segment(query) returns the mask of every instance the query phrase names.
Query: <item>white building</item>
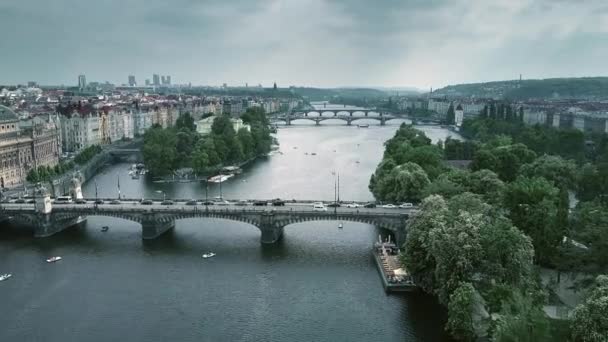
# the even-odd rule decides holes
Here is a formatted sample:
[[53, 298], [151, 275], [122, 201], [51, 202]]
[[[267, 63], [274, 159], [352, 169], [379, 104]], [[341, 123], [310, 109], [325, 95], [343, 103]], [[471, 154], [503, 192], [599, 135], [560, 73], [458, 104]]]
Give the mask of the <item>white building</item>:
[[[211, 116], [204, 119], [202, 119], [196, 122], [196, 132], [202, 135], [207, 135], [211, 133], [213, 123], [217, 116]], [[242, 119], [238, 118], [232, 118], [231, 121], [233, 125], [235, 132], [238, 132], [241, 128], [245, 128], [249, 131], [252, 131], [250, 125], [244, 124]]]
[[96, 113], [92, 113], [79, 115], [78, 113], [74, 113], [71, 117], [62, 116], [60, 120], [61, 124], [62, 141], [63, 145], [63, 150], [69, 152], [75, 152], [80, 150], [89, 146], [101, 144], [102, 140], [101, 123], [100, 117]]
[[153, 123], [153, 112], [145, 111], [137, 111], [132, 114], [133, 132], [134, 136], [140, 136], [144, 134], [146, 130], [152, 127]]
[[456, 108], [454, 112], [455, 116], [455, 124], [457, 127], [461, 127], [464, 117], [464, 111], [463, 107], [459, 104]]

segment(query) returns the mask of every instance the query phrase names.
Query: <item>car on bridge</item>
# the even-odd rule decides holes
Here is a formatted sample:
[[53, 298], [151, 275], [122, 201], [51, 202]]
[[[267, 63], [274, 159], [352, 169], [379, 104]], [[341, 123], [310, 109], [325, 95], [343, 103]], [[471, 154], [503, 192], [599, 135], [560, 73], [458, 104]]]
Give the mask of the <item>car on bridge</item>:
[[313, 211], [327, 211], [327, 207], [321, 202], [318, 202], [313, 204]]
[[272, 203], [273, 206], [285, 206], [285, 201], [282, 200], [277, 198], [278, 199], [273, 200]]
[[99, 205], [100, 204], [104, 204], [104, 201], [101, 199], [96, 199], [94, 203]]
[[228, 206], [233, 204], [226, 200], [222, 200], [224, 201], [216, 201], [215, 204], [221, 206]]
[[74, 203], [79, 204], [85, 204], [88, 202], [84, 199], [81, 198], [77, 199], [74, 201]]
[[153, 201], [149, 199], [142, 199], [140, 202], [140, 204], [145, 205], [152, 205], [153, 203]]
[[116, 205], [121, 204], [121, 201], [117, 199], [112, 199], [114, 200], [110, 201], [111, 206], [112, 205]]
[[252, 204], [255, 206], [267, 206], [268, 202], [267, 204], [267, 201], [256, 201]]
[[367, 208], [376, 208], [376, 204], [372, 202], [368, 202], [370, 203], [367, 203], [362, 207]]
[[413, 204], [412, 203], [406, 202], [407, 203], [403, 203], [398, 207], [404, 209], [413, 208]]
[[22, 204], [26, 203], [25, 199], [21, 198], [19, 198], [15, 200], [14, 203], [18, 204]]
[[350, 203], [346, 204], [346, 207], [349, 208], [359, 208], [363, 205], [361, 205], [357, 203]]
[[175, 203], [171, 200], [165, 200], [161, 202], [161, 205], [172, 205]]
[[249, 204], [250, 203], [246, 200], [241, 200], [237, 202], [236, 201], [235, 205], [240, 206], [248, 206]]
[[212, 201], [210, 201], [206, 200], [208, 201], [203, 201], [202, 204], [203, 205], [207, 206], [212, 205], [214, 205], [214, 202]]
[[394, 209], [398, 207], [393, 204], [386, 204], [381, 206], [383, 207], [381, 208], [390, 209]]
[[184, 204], [192, 206], [193, 205], [197, 205], [197, 201], [193, 199], [188, 201]]
[[338, 202], [333, 202], [326, 205], [328, 207], [334, 208], [341, 207], [341, 204]]

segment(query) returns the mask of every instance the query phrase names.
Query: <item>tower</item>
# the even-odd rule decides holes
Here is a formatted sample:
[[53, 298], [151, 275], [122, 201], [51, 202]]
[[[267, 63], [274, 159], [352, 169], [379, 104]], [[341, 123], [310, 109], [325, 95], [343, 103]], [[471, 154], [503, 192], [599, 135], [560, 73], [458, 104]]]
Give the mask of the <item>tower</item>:
[[81, 91], [85, 89], [86, 85], [86, 78], [84, 74], [82, 74], [78, 76], [78, 86]]

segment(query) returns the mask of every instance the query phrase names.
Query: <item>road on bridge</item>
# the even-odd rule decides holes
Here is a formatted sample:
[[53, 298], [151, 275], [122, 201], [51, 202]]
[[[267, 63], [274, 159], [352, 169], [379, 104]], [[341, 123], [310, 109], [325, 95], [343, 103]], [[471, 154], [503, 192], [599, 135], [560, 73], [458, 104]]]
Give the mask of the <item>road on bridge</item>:
[[[154, 201], [149, 205], [142, 204], [138, 201], [121, 201], [120, 203], [112, 204], [108, 202], [96, 205], [98, 209], [115, 210], [152, 210], [156, 211], [171, 210], [171, 211], [178, 210], [190, 211], [195, 210], [204, 210], [217, 211], [221, 210], [240, 211], [257, 211], [261, 212], [266, 211], [284, 212], [295, 211], [301, 212], [306, 211], [314, 211], [330, 213], [334, 212], [338, 213], [385, 214], [395, 215], [396, 214], [411, 214], [418, 209], [414, 207], [410, 208], [384, 208], [380, 206], [373, 208], [367, 208], [361, 207], [355, 208], [343, 206], [335, 208], [326, 207], [326, 210], [313, 210], [312, 202], [287, 202], [282, 206], [275, 206], [271, 205], [263, 206], [255, 206], [251, 203], [227, 202], [216, 202], [212, 205], [205, 206], [199, 202], [195, 205], [187, 205], [186, 202], [175, 202], [171, 205], [164, 205], [159, 201]], [[79, 204], [73, 203], [53, 203], [53, 208], [62, 209], [89, 209], [95, 207], [94, 200], [87, 200], [86, 203]], [[2, 207], [8, 210], [34, 210], [34, 204], [2, 203]]]

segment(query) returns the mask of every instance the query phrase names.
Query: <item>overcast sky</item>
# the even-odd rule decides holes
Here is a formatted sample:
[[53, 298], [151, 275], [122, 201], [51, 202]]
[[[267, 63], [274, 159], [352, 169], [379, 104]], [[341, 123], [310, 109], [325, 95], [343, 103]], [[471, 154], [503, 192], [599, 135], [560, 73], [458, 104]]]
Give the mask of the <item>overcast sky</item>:
[[23, 83], [31, 79], [42, 84], [77, 84], [77, 74], [84, 73], [89, 81], [108, 81], [119, 84], [127, 82], [127, 76], [132, 73], [140, 84], [153, 73], [172, 75], [173, 82], [212, 85], [262, 84], [269, 87], [275, 81], [281, 86], [295, 85], [329, 87], [342, 86], [412, 86], [425, 89], [449, 84], [518, 78], [520, 73], [526, 78], [608, 75], [608, 0], [297, 0], [0, 0], [0, 84]]

